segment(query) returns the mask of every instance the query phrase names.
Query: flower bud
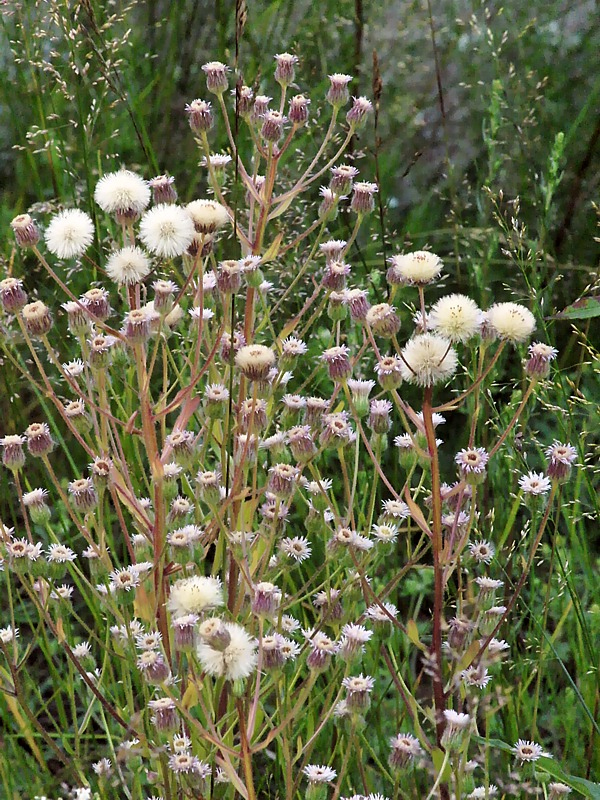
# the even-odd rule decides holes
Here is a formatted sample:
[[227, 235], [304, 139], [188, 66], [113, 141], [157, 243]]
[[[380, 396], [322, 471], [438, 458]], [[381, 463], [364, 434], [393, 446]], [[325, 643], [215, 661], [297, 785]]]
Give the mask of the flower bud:
[[9, 277], [0, 281], [0, 302], [5, 311], [13, 314], [23, 308], [27, 303], [27, 295], [23, 288], [23, 282], [19, 279]]
[[222, 95], [224, 91], [228, 88], [228, 82], [227, 75], [228, 67], [224, 64], [218, 61], [214, 61], [203, 64], [202, 69], [206, 75], [208, 91], [217, 95]]
[[367, 116], [373, 111], [372, 103], [367, 98], [363, 97], [354, 97], [353, 105], [346, 115], [346, 119], [351, 128], [354, 130], [362, 128], [366, 123]]
[[48, 455], [54, 447], [54, 443], [52, 439], [48, 425], [45, 423], [32, 423], [26, 430], [24, 434], [26, 438], [28, 451], [35, 457], [43, 457]]
[[45, 304], [40, 301], [36, 301], [25, 305], [22, 309], [22, 314], [23, 322], [28, 333], [32, 336], [44, 336], [52, 329], [52, 317], [48, 308]]
[[267, 110], [263, 116], [263, 122], [261, 130], [261, 134], [265, 141], [275, 143], [282, 137], [284, 126], [288, 119], [278, 111], [271, 110]]
[[329, 76], [330, 86], [326, 96], [327, 101], [335, 108], [339, 108], [347, 103], [350, 97], [348, 88], [348, 84], [352, 81], [352, 76], [336, 73]]
[[213, 113], [211, 107], [211, 103], [207, 101], [197, 99], [186, 105], [185, 110], [188, 115], [189, 125], [193, 132], [197, 134], [210, 130], [214, 123]]
[[155, 177], [149, 181], [149, 187], [151, 188], [153, 201], [155, 205], [166, 204], [172, 204], [176, 203], [178, 195], [174, 185], [175, 178], [166, 174]]
[[288, 53], [275, 55], [276, 65], [275, 73], [274, 75], [276, 82], [280, 84], [284, 88], [290, 85], [294, 81], [295, 75], [295, 66], [298, 62], [298, 58], [295, 56]]
[[308, 122], [308, 107], [310, 103], [310, 99], [301, 94], [297, 94], [290, 101], [288, 115], [291, 122], [297, 127], [302, 127]]
[[2, 458], [2, 462], [6, 467], [14, 472], [18, 471], [24, 466], [26, 458], [23, 445], [26, 440], [24, 436], [14, 434], [3, 437], [0, 441], [0, 445], [3, 447]]
[[40, 233], [36, 223], [29, 214], [21, 214], [14, 218], [10, 224], [15, 236], [18, 245], [23, 248], [32, 247], [36, 245], [40, 239]]

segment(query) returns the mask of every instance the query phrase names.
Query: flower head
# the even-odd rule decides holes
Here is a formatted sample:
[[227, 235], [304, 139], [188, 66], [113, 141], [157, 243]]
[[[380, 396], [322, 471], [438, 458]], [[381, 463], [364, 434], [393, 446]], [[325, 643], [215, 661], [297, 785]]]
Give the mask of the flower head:
[[63, 210], [51, 219], [44, 236], [48, 250], [61, 259], [67, 259], [79, 256], [92, 244], [94, 236], [94, 226], [92, 220], [88, 214], [78, 209]]
[[391, 266], [387, 274], [387, 281], [392, 284], [403, 283], [423, 285], [432, 281], [440, 275], [442, 268], [442, 260], [436, 255], [427, 251], [417, 251], [412, 253], [393, 256], [390, 260]]
[[192, 242], [195, 233], [194, 224], [190, 215], [182, 208], [173, 204], [162, 204], [154, 207], [145, 213], [140, 224], [140, 238], [147, 248], [153, 253], [163, 258], [170, 258], [181, 255], [186, 251]]
[[400, 370], [404, 379], [409, 382], [426, 387], [445, 381], [453, 375], [457, 368], [458, 361], [456, 353], [447, 338], [434, 334], [427, 333], [412, 337], [401, 351], [403, 359], [400, 365]]
[[519, 762], [532, 762], [536, 761], [541, 757], [551, 757], [551, 755], [543, 751], [542, 746], [532, 741], [527, 741], [520, 738], [511, 750]]
[[122, 169], [115, 172], [104, 175], [97, 183], [94, 193], [94, 199], [103, 211], [115, 215], [118, 221], [123, 223], [137, 219], [148, 205], [151, 197], [151, 192], [148, 183], [132, 171]]
[[465, 295], [453, 294], [441, 298], [433, 307], [428, 319], [429, 325], [452, 342], [465, 342], [478, 332], [481, 324], [482, 313], [474, 301]]
[[178, 617], [193, 613], [197, 614], [205, 610], [223, 605], [223, 591], [221, 581], [216, 577], [192, 576], [176, 581], [171, 587], [170, 594], [167, 607], [174, 617]]
[[495, 303], [487, 312], [487, 323], [500, 339], [516, 343], [525, 341], [533, 332], [535, 328], [535, 317], [526, 307], [512, 302]]
[[197, 655], [205, 671], [212, 676], [223, 677], [229, 680], [233, 681], [248, 677], [256, 667], [258, 659], [256, 649], [257, 645], [256, 640], [251, 637], [244, 628], [235, 623], [225, 622], [223, 626], [229, 635], [230, 641], [224, 649], [216, 649], [205, 641], [201, 641], [197, 649]]
[[151, 267], [148, 257], [140, 247], [130, 246], [112, 253], [108, 260], [105, 268], [108, 276], [116, 283], [122, 285], [129, 285], [141, 282], [150, 273]]

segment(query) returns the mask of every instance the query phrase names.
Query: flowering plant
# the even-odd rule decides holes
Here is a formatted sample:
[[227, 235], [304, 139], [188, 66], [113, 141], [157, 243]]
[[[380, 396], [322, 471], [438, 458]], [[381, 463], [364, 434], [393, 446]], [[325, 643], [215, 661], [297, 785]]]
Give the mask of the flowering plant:
[[[33, 254], [64, 296], [62, 309], [79, 357], [64, 362], [56, 310], [31, 297], [28, 279], [8, 275], [0, 284], [6, 356], [54, 407], [47, 419], [33, 421], [24, 433], [6, 431], [0, 442], [22, 513], [18, 530], [2, 525], [7, 609], [28, 604], [47, 640], [57, 643], [73, 689], [71, 708], [59, 701], [56, 720], [72, 730], [72, 753], [54, 743], [51, 727], [31, 723], [69, 782], [108, 798], [128, 787], [132, 797], [266, 797], [270, 780], [281, 798], [406, 796], [487, 797], [515, 780], [500, 769], [502, 748], [479, 736], [495, 721], [489, 686], [501, 681], [510, 645], [501, 637], [526, 584], [561, 489], [578, 455], [570, 444], [549, 444], [544, 471], [522, 474], [508, 519], [527, 513], [521, 540], [509, 526], [493, 536], [484, 512], [488, 470], [514, 436], [520, 418], [551, 370], [557, 350], [543, 342], [531, 342], [539, 310], [501, 300], [482, 310], [471, 297], [454, 293], [428, 301], [443, 276], [443, 260], [427, 249], [390, 257], [385, 296], [374, 297], [352, 269], [353, 247], [374, 208], [377, 186], [342, 158], [369, 118], [373, 106], [365, 97], [349, 98], [350, 75], [333, 74], [325, 100], [329, 121], [316, 150], [292, 179], [294, 142], [307, 125], [320, 125], [305, 94], [288, 95], [295, 81], [296, 56], [276, 55], [277, 102], [238, 82], [230, 95], [229, 69], [218, 61], [203, 66], [212, 101], [194, 100], [185, 108], [202, 156], [211, 196], [180, 205], [173, 177], [162, 175], [148, 181], [126, 168], [102, 176], [96, 186], [103, 258], [97, 262], [87, 254], [98, 232], [88, 213], [66, 208], [51, 218], [43, 234], [29, 213], [11, 223], [19, 247]], [[523, 356], [524, 388], [502, 430], [483, 437], [483, 409], [497, 366], [508, 351]], [[14, 615], [1, 637], [7, 677], [19, 708], [27, 709], [21, 668], [35, 649], [33, 638], [19, 636]], [[65, 486], [55, 464], [58, 439], [90, 463], [86, 475], [75, 470]], [[469, 416], [460, 451], [446, 459], [438, 434], [444, 424], [459, 425]], [[309, 225], [297, 230], [295, 210], [321, 179], [320, 202]], [[523, 767], [548, 756], [536, 742], [504, 743]], [[69, 287], [64, 261], [96, 277], [79, 298]], [[429, 611], [411, 608], [400, 588], [422, 579]], [[229, 154], [211, 152], [215, 105], [228, 137]], [[510, 548], [519, 550], [520, 576], [506, 581], [505, 559]], [[353, 215], [348, 238], [333, 238], [339, 210]], [[31, 485], [27, 466], [38, 459], [48, 485]], [[382, 714], [394, 722], [375, 740], [367, 727]], [[483, 784], [473, 774], [480, 764], [489, 765]], [[567, 784], [549, 784], [554, 797]], [[241, 137], [252, 152], [242, 159]], [[95, 744], [84, 737], [91, 725]]]

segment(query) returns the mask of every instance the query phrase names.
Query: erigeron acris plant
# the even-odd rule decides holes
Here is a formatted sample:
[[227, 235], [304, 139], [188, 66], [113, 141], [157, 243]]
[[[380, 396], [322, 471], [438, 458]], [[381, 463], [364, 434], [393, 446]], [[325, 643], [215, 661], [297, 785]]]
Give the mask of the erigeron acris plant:
[[[560, 488], [576, 458], [574, 447], [556, 441], [548, 447], [546, 472], [523, 474], [516, 504], [526, 500], [531, 516], [520, 576], [505, 594], [496, 544], [484, 535], [478, 506], [487, 474], [551, 366], [555, 348], [532, 340], [536, 315], [518, 302], [497, 302], [484, 311], [467, 295], [449, 294], [428, 305], [427, 289], [441, 279], [443, 260], [428, 250], [395, 254], [387, 267], [388, 298], [378, 303], [352, 276], [352, 245], [373, 209], [377, 186], [344, 159], [349, 143], [370, 117], [371, 103], [364, 97], [350, 99], [348, 75], [332, 75], [325, 105], [330, 115], [319, 145], [292, 182], [283, 180], [297, 136], [309, 123], [319, 130], [306, 94], [294, 94], [296, 56], [276, 55], [277, 102], [231, 80], [226, 66], [215, 61], [203, 66], [213, 101], [193, 100], [186, 108], [213, 194], [180, 206], [172, 176], [146, 179], [124, 168], [99, 178], [93, 199], [121, 233], [96, 269], [104, 279], [77, 298], [61, 277], [63, 260], [90, 269], [87, 252], [95, 237], [91, 218], [79, 209], [64, 209], [50, 220], [43, 234], [28, 213], [12, 220], [18, 246], [32, 251], [64, 297], [62, 305], [79, 357], [63, 362], [64, 343], [54, 336], [56, 309], [30, 298], [28, 280], [9, 275], [0, 284], [5, 323], [21, 331], [5, 357], [24, 372], [24, 351], [34, 363], [29, 378], [54, 406], [62, 437], [90, 466], [64, 486], [53, 467], [58, 445], [46, 420], [34, 420], [24, 433], [5, 431], [1, 442], [22, 511], [21, 531], [2, 526], [8, 608], [26, 602], [50, 639], [60, 642], [74, 698], [60, 721], [73, 729], [70, 754], [36, 725], [41, 741], [59, 758], [70, 781], [108, 798], [124, 790], [132, 797], [266, 797], [265, 769], [280, 797], [492, 797], [504, 779], [495, 752], [478, 738], [480, 707], [492, 680], [500, 681], [509, 646], [500, 636], [526, 582]], [[480, 401], [506, 348], [524, 349], [527, 386], [505, 430], [485, 449], [478, 442]], [[420, 629], [391, 602], [402, 580], [423, 569], [432, 574], [430, 623]], [[21, 669], [36, 648], [9, 619], [1, 637], [10, 688], [21, 707], [26, 705]], [[440, 464], [438, 428], [469, 403], [473, 411], [453, 471], [446, 475]], [[295, 206], [320, 181], [325, 181], [312, 223], [296, 234], [290, 222]], [[369, 735], [370, 714], [393, 714], [399, 725], [383, 746]], [[522, 740], [510, 746], [519, 766], [547, 756], [538, 743]], [[348, 206], [354, 222], [349, 239], [333, 239], [337, 209]], [[224, 125], [230, 153], [211, 152], [211, 128]], [[40, 459], [48, 485], [31, 486], [27, 470], [29, 459]], [[386, 472], [392, 443], [405, 480], [395, 484]], [[82, 753], [83, 718], [94, 722], [96, 747]], [[420, 656], [417, 674], [400, 669], [401, 649]], [[318, 323], [331, 333], [320, 353], [312, 339]], [[285, 255], [304, 252], [297, 274], [288, 275]], [[473, 758], [494, 766], [478, 786]], [[220, 258], [226, 239], [236, 241], [237, 259]], [[243, 161], [238, 145], [242, 135], [252, 145], [252, 156]], [[403, 305], [416, 306], [406, 334]], [[369, 757], [378, 767], [367, 776], [363, 762]], [[87, 605], [93, 625], [79, 611]]]

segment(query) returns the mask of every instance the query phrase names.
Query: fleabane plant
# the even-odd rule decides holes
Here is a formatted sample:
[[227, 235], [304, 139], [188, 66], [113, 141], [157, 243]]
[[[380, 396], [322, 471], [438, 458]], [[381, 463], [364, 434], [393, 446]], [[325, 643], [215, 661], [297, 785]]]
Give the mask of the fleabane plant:
[[[396, 253], [387, 265], [388, 298], [374, 297], [356, 275], [352, 245], [368, 223], [379, 187], [344, 158], [350, 142], [366, 124], [373, 109], [367, 97], [349, 97], [350, 75], [333, 74], [325, 99], [294, 93], [297, 57], [276, 55], [274, 100], [247, 87], [217, 60], [204, 66], [210, 99], [193, 99], [186, 107], [211, 194], [180, 205], [173, 176], [144, 177], [124, 168], [99, 178], [94, 192], [101, 228], [120, 232], [96, 265], [88, 254], [95, 235], [91, 217], [80, 209], [63, 209], [41, 229], [28, 213], [11, 222], [17, 244], [35, 255], [63, 298], [53, 309], [35, 298], [28, 277], [6, 276], [0, 283], [4, 325], [13, 329], [4, 354], [55, 408], [51, 419], [36, 418], [25, 431], [6, 430], [0, 443], [20, 507], [18, 530], [2, 526], [6, 623], [1, 635], [4, 663], [18, 704], [26, 704], [21, 670], [37, 653], [33, 622], [18, 634], [15, 616], [21, 603], [58, 650], [70, 700], [55, 722], [66, 738], [57, 744], [53, 725], [36, 730], [72, 785], [109, 799], [126, 787], [132, 797], [265, 797], [269, 785], [283, 798], [451, 796], [492, 797], [500, 785], [536, 778], [531, 764], [549, 756], [535, 741], [506, 742], [512, 762], [477, 736], [491, 720], [489, 698], [505, 682], [509, 645], [503, 638], [577, 451], [568, 443], [548, 443], [546, 466], [520, 476], [512, 516], [526, 519], [518, 551], [522, 570], [508, 586], [502, 581], [510, 555], [481, 516], [487, 477], [552, 366], [556, 349], [534, 340], [537, 308], [500, 300], [484, 310], [462, 293], [438, 297], [444, 262], [430, 250]], [[478, 416], [500, 360], [510, 350], [523, 360], [524, 390], [502, 432], [482, 442]], [[417, 623], [399, 608], [399, 586], [419, 574], [428, 575], [428, 615]], [[64, 266], [102, 277], [79, 297], [71, 292]], [[462, 450], [442, 456], [440, 433], [447, 424], [464, 427]], [[317, 146], [297, 170], [296, 143], [310, 124]], [[215, 126], [225, 129], [230, 152], [214, 153], [209, 142]], [[58, 439], [81, 468], [64, 480]], [[348, 239], [340, 239], [335, 217], [342, 208], [352, 221]], [[311, 219], [296, 231], [296, 208], [308, 200]], [[60, 341], [56, 317], [64, 314], [70, 340]]]

